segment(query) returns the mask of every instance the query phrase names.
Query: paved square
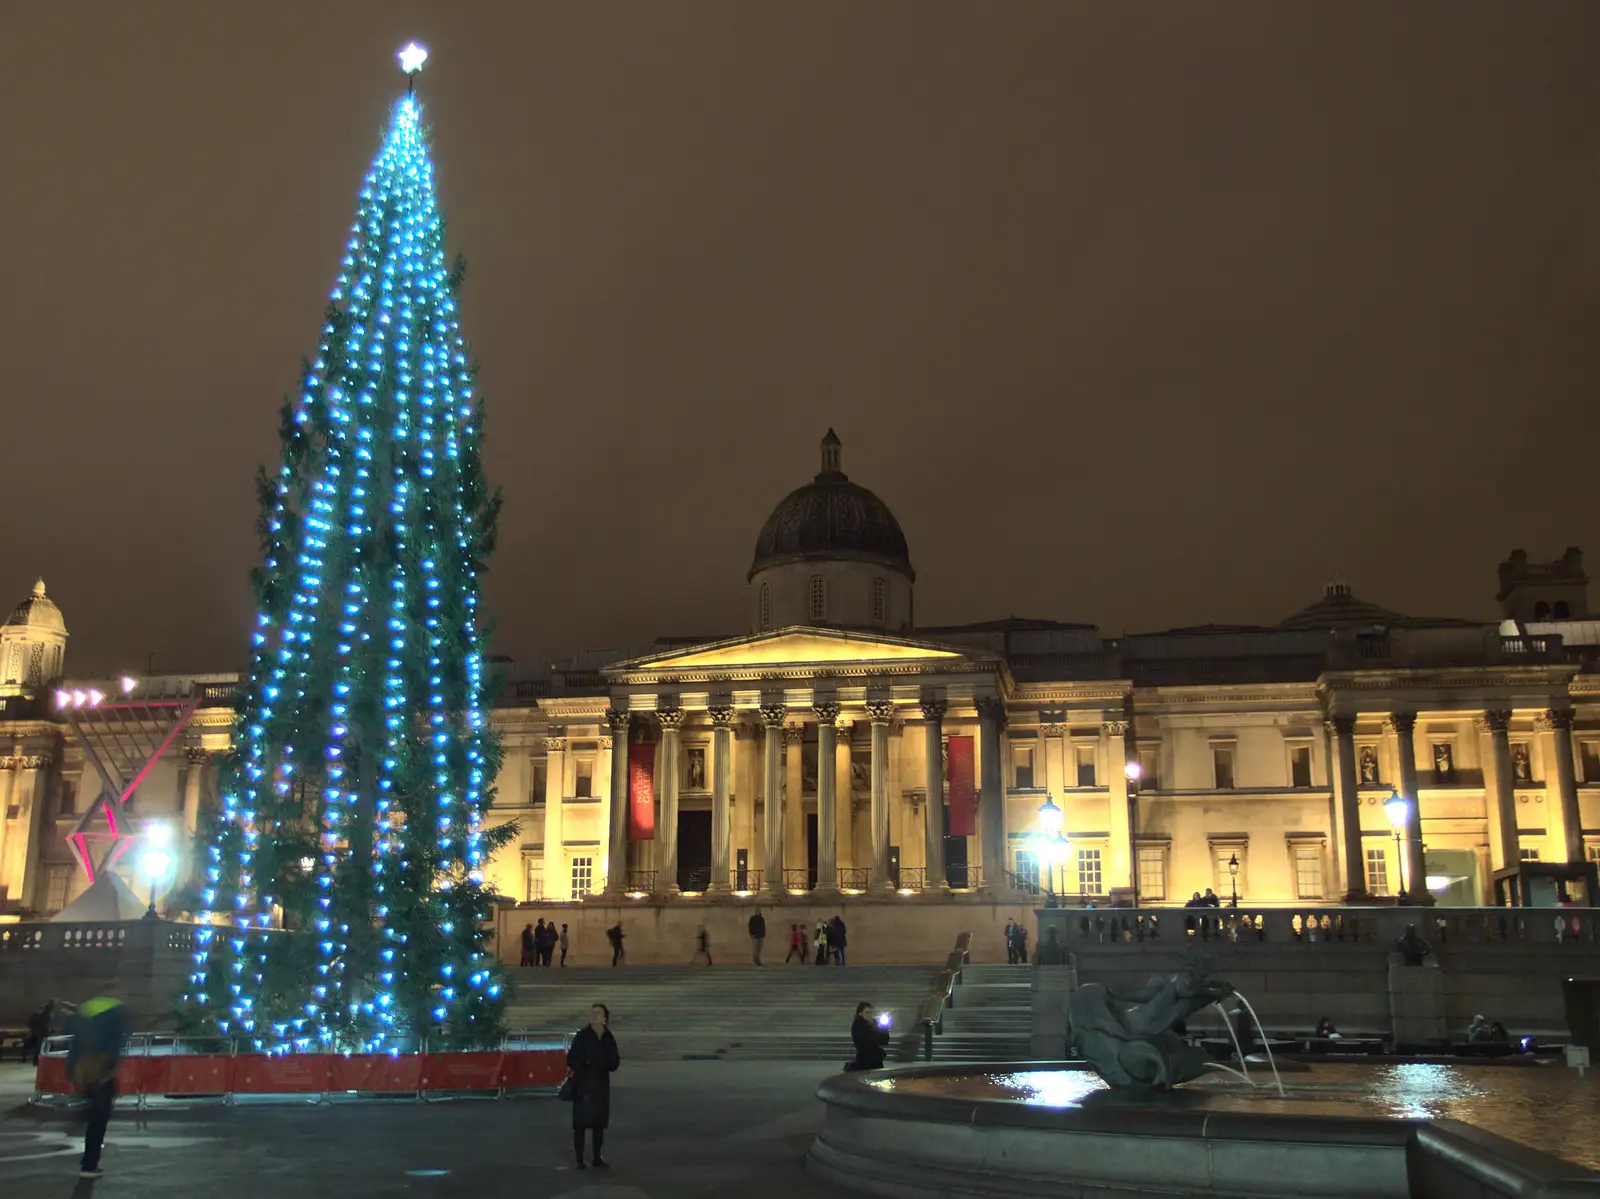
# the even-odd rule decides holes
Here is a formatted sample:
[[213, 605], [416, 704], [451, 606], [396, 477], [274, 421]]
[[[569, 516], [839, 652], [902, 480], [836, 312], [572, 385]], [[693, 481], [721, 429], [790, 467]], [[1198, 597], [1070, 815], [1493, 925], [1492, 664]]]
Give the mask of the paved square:
[[392, 1197], [516, 1196], [520, 1199], [676, 1199], [689, 1196], [819, 1199], [837, 1192], [807, 1179], [802, 1158], [824, 1114], [813, 1092], [830, 1067], [822, 1063], [760, 1062], [626, 1063], [613, 1085], [613, 1122], [605, 1147], [614, 1168], [605, 1173], [574, 1170], [569, 1108], [553, 1098], [420, 1104], [413, 1102], [137, 1110], [125, 1101], [112, 1120], [100, 1181], [76, 1177], [82, 1130], [71, 1116], [28, 1108], [31, 1070], [9, 1063], [0, 1068], [0, 1193], [8, 1199], [208, 1199], [221, 1193], [236, 1199], [333, 1196]]

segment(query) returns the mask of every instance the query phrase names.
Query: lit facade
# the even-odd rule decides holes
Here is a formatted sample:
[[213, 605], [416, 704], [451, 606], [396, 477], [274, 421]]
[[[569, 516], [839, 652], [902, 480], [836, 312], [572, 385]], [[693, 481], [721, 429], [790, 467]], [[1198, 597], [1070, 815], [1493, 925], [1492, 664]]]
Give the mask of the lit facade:
[[[789, 495], [763, 524], [747, 579], [750, 632], [705, 643], [660, 642], [639, 654], [590, 652], [508, 685], [494, 713], [505, 756], [490, 821], [517, 820], [522, 835], [489, 865], [488, 878], [508, 899], [559, 902], [596, 896], [821, 892], [961, 894], [1053, 890], [1067, 902], [1176, 904], [1205, 889], [1252, 904], [1316, 905], [1390, 898], [1403, 886], [1445, 904], [1491, 904], [1494, 873], [1525, 863], [1586, 862], [1600, 854], [1600, 621], [1589, 621], [1581, 555], [1534, 564], [1518, 551], [1500, 566], [1498, 622], [1409, 618], [1362, 602], [1343, 584], [1275, 627], [1215, 626], [1106, 639], [1094, 626], [1020, 620], [931, 628], [915, 624], [914, 577], [906, 537], [884, 503], [843, 474], [841, 447], [830, 431], [817, 478]], [[50, 700], [65, 661], [66, 624], [40, 584], [0, 631], [0, 911], [57, 911], [84, 885], [63, 839], [103, 784]], [[202, 808], [215, 802], [212, 756], [226, 748], [232, 675], [141, 678], [140, 694], [205, 692], [206, 701], [136, 792], [137, 818], [167, 817], [192, 836]], [[950, 836], [950, 739], [971, 738], [972, 833]], [[1041, 861], [1040, 812], [1048, 800], [1062, 815], [1058, 862]], [[630, 841], [629, 799], [648, 783], [653, 838]], [[1398, 791], [1414, 814], [1397, 833], [1383, 804]]]

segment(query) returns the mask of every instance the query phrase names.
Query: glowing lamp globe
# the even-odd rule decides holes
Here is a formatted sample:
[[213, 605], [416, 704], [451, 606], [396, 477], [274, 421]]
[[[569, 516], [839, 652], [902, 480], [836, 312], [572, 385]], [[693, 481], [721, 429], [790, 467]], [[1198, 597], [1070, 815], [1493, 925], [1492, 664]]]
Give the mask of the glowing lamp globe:
[[144, 850], [140, 856], [139, 864], [141, 873], [153, 883], [165, 877], [172, 867], [172, 857], [165, 849], [153, 846]]
[[1391, 796], [1384, 803], [1384, 809], [1392, 827], [1396, 829], [1401, 829], [1405, 827], [1409, 814], [1409, 802], [1396, 790], [1392, 790]]
[[1059, 834], [1063, 819], [1063, 812], [1048, 797], [1038, 811], [1039, 825], [1042, 833], [1048, 838], [1052, 838]]
[[1125, 766], [1125, 776], [1130, 783], [1137, 783], [1142, 775], [1142, 768], [1140, 763], [1135, 761], [1130, 761]]

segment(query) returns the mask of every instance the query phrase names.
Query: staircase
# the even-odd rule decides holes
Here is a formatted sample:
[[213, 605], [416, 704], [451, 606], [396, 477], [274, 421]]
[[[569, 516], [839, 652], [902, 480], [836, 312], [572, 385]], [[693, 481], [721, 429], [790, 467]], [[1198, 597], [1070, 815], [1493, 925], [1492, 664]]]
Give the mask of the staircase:
[[936, 971], [933, 966], [824, 966], [722, 964], [712, 967], [664, 966], [557, 968], [520, 968], [512, 972], [517, 989], [508, 1006], [507, 1026], [575, 1030], [587, 1022], [590, 1004], [601, 1001], [611, 1009], [611, 1025], [624, 1060], [760, 1059], [846, 1062], [853, 1054], [849, 1031], [857, 1002], [868, 1001], [892, 1014], [896, 1029], [906, 1029], [914, 1018]]
[[966, 966], [962, 973], [962, 984], [953, 989], [954, 1006], [946, 1006], [943, 1019], [943, 1033], [934, 1038], [933, 1055], [935, 1062], [1006, 1062], [1030, 1060], [1031, 1010], [1031, 969], [1024, 966], [991, 965]]

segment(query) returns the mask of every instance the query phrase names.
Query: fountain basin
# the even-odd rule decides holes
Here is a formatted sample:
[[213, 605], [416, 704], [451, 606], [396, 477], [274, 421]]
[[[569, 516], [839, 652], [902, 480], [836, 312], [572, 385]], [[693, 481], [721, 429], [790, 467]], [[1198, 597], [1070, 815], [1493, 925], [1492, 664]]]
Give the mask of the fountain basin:
[[827, 1118], [807, 1157], [812, 1176], [844, 1188], [878, 1195], [987, 1197], [1072, 1196], [1082, 1199], [1126, 1199], [1138, 1195], [1271, 1199], [1487, 1199], [1491, 1196], [1600, 1197], [1600, 1174], [1456, 1120], [1313, 1112], [1316, 1102], [1186, 1087], [1166, 1095], [1133, 1099], [1111, 1092], [1090, 1072], [1054, 1062], [987, 1066], [927, 1067], [836, 1076], [819, 1088]]

